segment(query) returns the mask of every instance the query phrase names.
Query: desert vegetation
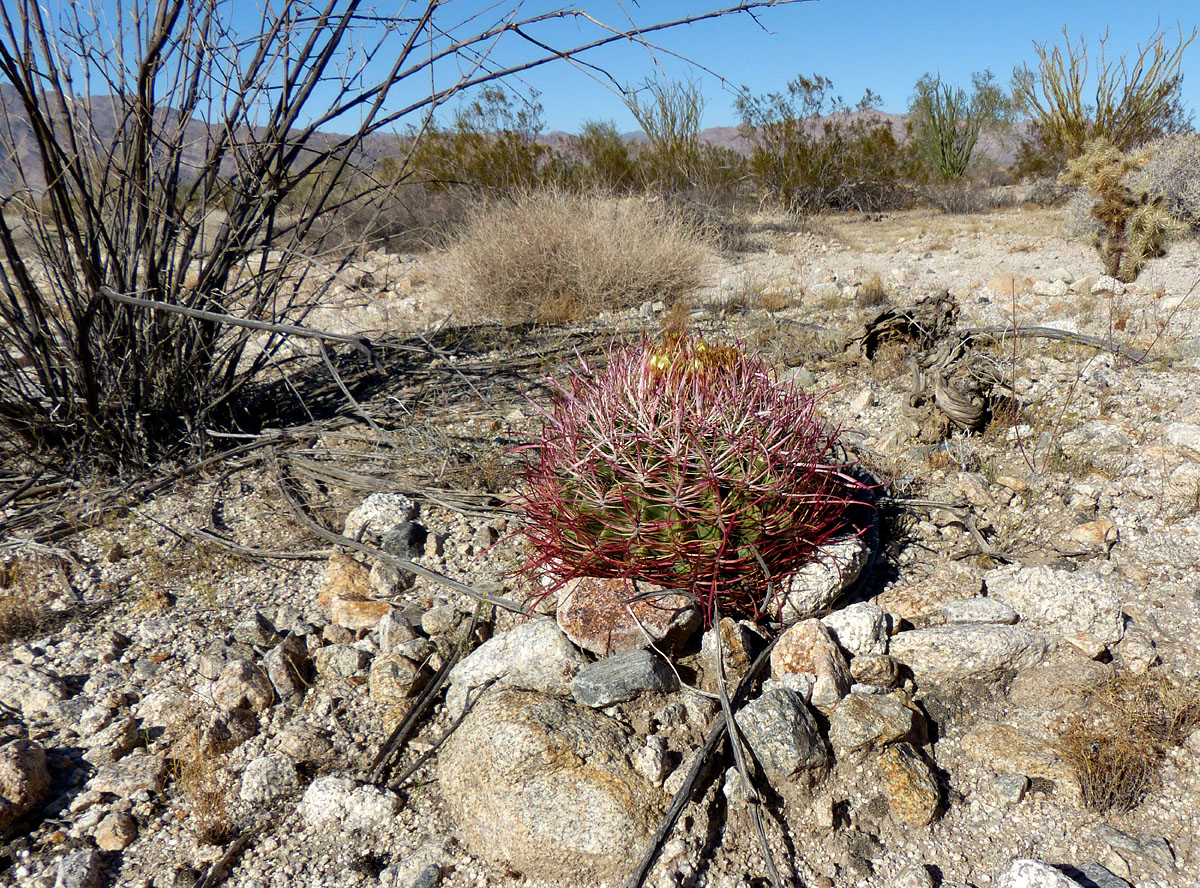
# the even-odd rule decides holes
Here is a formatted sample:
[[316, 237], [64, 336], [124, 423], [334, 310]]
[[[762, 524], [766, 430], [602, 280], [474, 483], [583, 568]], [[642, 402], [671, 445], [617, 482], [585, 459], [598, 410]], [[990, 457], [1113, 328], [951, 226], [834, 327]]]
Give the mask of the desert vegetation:
[[986, 70], [960, 85], [928, 72], [914, 83], [906, 117], [884, 113], [874, 92], [847, 103], [826, 75], [805, 72], [766, 92], [732, 91], [728, 140], [710, 143], [700, 75], [611, 81], [640, 136], [600, 119], [554, 135], [522, 72], [566, 59], [589, 70], [589, 50], [711, 18], [768, 15], [773, 2], [735, 4], [641, 26], [513, 4], [461, 19], [454, 3], [411, 3], [386, 21], [359, 2], [284, 0], [247, 27], [225, 2], [140, 2], [111, 21], [84, 5], [17, 0], [0, 18], [0, 668], [0, 888], [9, 884], [506, 886], [580, 883], [735, 886], [1062, 884], [1169, 884], [1198, 877], [1200, 690], [1194, 579], [1200, 533], [1199, 312], [1200, 155], [1182, 92], [1181, 61], [1196, 35], [1155, 33], [1134, 58], [1107, 57], [1106, 40], [1040, 44], [1007, 86]]

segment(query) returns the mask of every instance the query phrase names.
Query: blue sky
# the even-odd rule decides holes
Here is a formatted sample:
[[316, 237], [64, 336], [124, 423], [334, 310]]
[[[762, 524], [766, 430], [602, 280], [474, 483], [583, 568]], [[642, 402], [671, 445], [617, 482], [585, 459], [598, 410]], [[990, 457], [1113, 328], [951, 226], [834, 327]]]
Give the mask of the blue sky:
[[[904, 112], [914, 83], [923, 72], [940, 73], [944, 80], [968, 85], [973, 71], [989, 68], [1007, 85], [1014, 65], [1034, 61], [1033, 40], [1060, 42], [1064, 24], [1073, 38], [1083, 34], [1095, 51], [1104, 32], [1109, 31], [1108, 52], [1113, 57], [1133, 52], [1159, 26], [1173, 43], [1180, 25], [1188, 32], [1200, 23], [1200, 3], [1191, 2], [1035, 2], [1028, 0], [947, 3], [930, 0], [817, 0], [763, 11], [760, 26], [744, 15], [663, 32], [658, 39], [668, 49], [689, 57], [726, 78], [730, 88], [746, 84], [755, 94], [778, 90], [799, 73], [824, 75], [832, 80], [836, 92], [853, 102], [869, 87], [883, 97], [883, 110]], [[575, 130], [587, 119], [613, 120], [622, 131], [636, 128], [618, 96], [581, 72], [560, 62], [524, 75], [524, 83], [540, 91], [548, 130]], [[687, 76], [688, 68], [669, 55], [624, 45], [586, 57], [612, 72], [621, 83], [638, 84], [659, 70], [671, 78]], [[638, 22], [672, 18], [695, 11], [704, 4], [674, 0], [582, 4], [591, 11], [619, 22], [623, 5]], [[706, 97], [705, 126], [736, 124], [732, 93], [712, 74], [694, 70]], [[1184, 55], [1185, 99], [1193, 110], [1200, 99], [1200, 43], [1198, 39]], [[555, 26], [547, 35], [562, 45], [581, 33], [573, 26]], [[515, 49], [501, 45], [496, 57], [504, 62]], [[553, 4], [526, 4], [528, 12]]]

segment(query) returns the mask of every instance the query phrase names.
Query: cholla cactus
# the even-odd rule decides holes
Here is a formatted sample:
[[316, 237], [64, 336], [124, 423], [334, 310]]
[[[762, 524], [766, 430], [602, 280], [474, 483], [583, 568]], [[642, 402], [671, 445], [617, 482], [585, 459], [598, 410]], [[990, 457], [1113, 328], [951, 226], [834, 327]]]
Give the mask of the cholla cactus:
[[525, 514], [523, 533], [532, 545], [527, 569], [546, 571], [557, 586], [579, 576], [628, 578], [695, 593], [703, 602], [706, 622], [711, 622], [716, 602], [725, 613], [755, 618], [780, 612], [782, 580], [811, 560], [825, 541], [845, 529], [847, 508], [867, 502], [869, 489], [831, 460], [837, 437], [817, 417], [814, 398], [781, 381], [756, 352], [686, 336], [671, 336], [662, 345], [614, 346], [603, 369], [585, 365], [560, 387], [544, 420], [540, 439], [533, 443], [518, 502]]

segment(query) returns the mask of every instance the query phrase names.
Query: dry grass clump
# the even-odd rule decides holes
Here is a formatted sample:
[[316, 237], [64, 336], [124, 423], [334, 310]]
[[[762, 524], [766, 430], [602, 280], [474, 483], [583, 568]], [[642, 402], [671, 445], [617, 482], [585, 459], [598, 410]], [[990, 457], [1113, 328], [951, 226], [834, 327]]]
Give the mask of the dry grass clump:
[[451, 283], [457, 286], [459, 308], [473, 316], [481, 315], [511, 322], [566, 322], [651, 299], [671, 300], [699, 285], [701, 266], [707, 252], [698, 233], [661, 204], [640, 198], [616, 198], [549, 190], [524, 193], [486, 209], [464, 226], [450, 255]]
[[172, 746], [169, 756], [172, 776], [176, 787], [184, 800], [198, 840], [203, 844], [224, 845], [232, 838], [234, 827], [227, 809], [228, 790], [225, 785], [224, 750], [205, 742], [204, 733], [194, 717], [187, 720], [190, 724]]
[[0, 562], [0, 644], [29, 638], [48, 627], [50, 612], [36, 595], [37, 579], [34, 568], [27, 560], [15, 558]]
[[1069, 719], [1058, 741], [1058, 751], [1079, 780], [1083, 804], [1090, 809], [1127, 811], [1136, 806], [1155, 782], [1161, 761], [1169, 747], [1181, 744], [1200, 723], [1200, 689], [1195, 682], [1176, 684], [1164, 673], [1152, 672], [1144, 675], [1118, 673], [1086, 692], [1083, 710]]

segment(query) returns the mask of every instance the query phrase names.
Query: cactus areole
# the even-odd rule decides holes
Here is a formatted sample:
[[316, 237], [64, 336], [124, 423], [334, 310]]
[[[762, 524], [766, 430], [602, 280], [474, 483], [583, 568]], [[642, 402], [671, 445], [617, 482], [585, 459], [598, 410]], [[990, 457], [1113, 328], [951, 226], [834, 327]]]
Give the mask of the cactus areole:
[[692, 593], [701, 601], [709, 625], [715, 611], [751, 619], [779, 618], [785, 578], [819, 555], [821, 546], [833, 537], [855, 531], [848, 518], [862, 506], [869, 506], [872, 490], [836, 460], [837, 436], [817, 417], [816, 398], [779, 379], [761, 356], [743, 344], [719, 345], [689, 335], [672, 335], [660, 343], [612, 346], [602, 369], [585, 363], [557, 388], [538, 439], [525, 447], [529, 454], [516, 503], [524, 514], [523, 533], [530, 544], [526, 570], [551, 578], [548, 594], [570, 579], [583, 576], [626, 578]]

